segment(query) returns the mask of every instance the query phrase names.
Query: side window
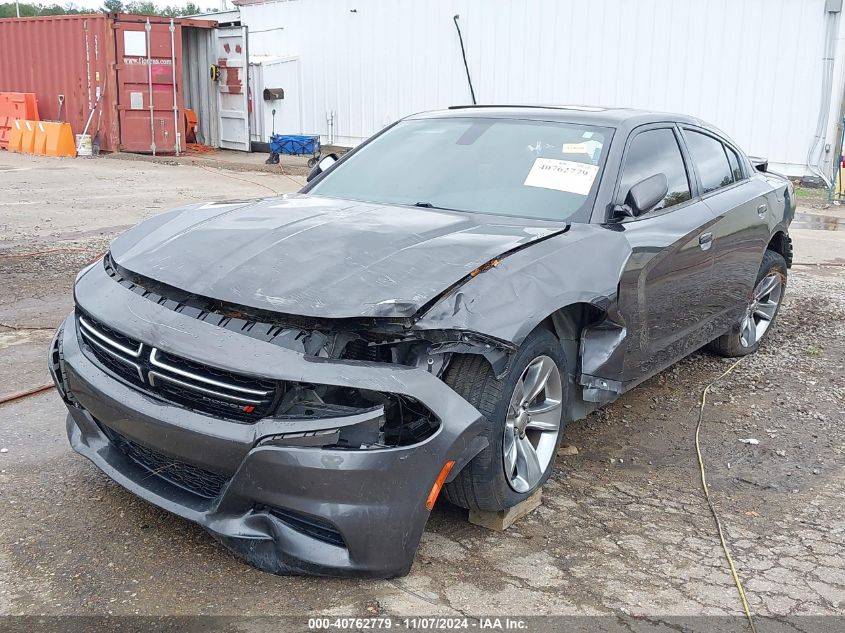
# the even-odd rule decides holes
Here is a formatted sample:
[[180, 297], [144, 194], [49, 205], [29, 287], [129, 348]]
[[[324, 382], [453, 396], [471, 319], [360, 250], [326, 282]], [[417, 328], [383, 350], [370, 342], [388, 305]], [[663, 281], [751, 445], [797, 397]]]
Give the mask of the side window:
[[725, 147], [734, 181], [737, 182], [744, 179], [743, 171], [740, 166], [739, 158], [734, 150], [725, 144]]
[[635, 136], [628, 147], [623, 166], [619, 192], [623, 200], [631, 187], [644, 179], [659, 173], [665, 173], [668, 183], [668, 193], [664, 198], [653, 210], [668, 208], [690, 199], [690, 188], [681, 152], [673, 129], [662, 128], [641, 132]]
[[734, 179], [732, 170], [723, 144], [718, 140], [710, 136], [690, 130], [685, 130], [685, 134], [692, 159], [700, 178], [704, 194], [732, 183]]

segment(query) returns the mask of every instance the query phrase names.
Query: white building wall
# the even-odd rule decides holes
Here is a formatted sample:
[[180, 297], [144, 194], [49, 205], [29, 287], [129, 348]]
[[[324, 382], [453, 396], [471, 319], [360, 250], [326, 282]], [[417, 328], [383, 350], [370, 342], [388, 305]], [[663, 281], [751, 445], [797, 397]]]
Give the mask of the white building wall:
[[[751, 154], [768, 157], [775, 168], [801, 175], [817, 119], [821, 89], [825, 0], [438, 0], [285, 0], [241, 7], [242, 22], [250, 28], [250, 54], [300, 57], [302, 129], [279, 130], [292, 133], [320, 133], [327, 141], [327, 115], [335, 112], [335, 142], [354, 146], [390, 122], [413, 112], [471, 102], [452, 16], [458, 13], [478, 103], [545, 104], [594, 104], [638, 107], [686, 113], [701, 117], [722, 129]], [[831, 142], [842, 96], [842, 43], [839, 45], [829, 130]]]

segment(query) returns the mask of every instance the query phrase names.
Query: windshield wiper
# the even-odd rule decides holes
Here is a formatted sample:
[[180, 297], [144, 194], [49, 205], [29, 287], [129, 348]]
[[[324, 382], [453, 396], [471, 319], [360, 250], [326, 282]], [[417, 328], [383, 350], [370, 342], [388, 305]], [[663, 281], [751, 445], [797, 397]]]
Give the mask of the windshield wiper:
[[421, 202], [415, 202], [412, 206], [421, 208], [443, 210], [447, 211], [466, 212], [464, 210], [433, 205], [432, 203], [423, 201]]

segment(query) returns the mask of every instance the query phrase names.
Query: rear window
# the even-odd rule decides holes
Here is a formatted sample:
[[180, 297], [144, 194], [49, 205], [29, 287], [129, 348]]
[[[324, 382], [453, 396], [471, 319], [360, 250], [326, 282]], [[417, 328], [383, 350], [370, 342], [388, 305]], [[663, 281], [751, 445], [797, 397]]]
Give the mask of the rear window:
[[725, 149], [727, 154], [730, 166], [734, 181], [739, 181], [744, 178], [743, 171], [742, 171], [737, 153], [729, 146], [725, 145]]
[[319, 181], [308, 193], [315, 195], [390, 204], [428, 206], [450, 210], [516, 216], [557, 221], [589, 221], [592, 197], [598, 185], [600, 169], [613, 132], [607, 128], [564, 123], [513, 119], [461, 118], [404, 120], [367, 144]]
[[720, 141], [711, 136], [690, 130], [685, 130], [685, 135], [691, 156], [703, 188], [703, 193], [708, 193], [733, 182], [733, 175], [724, 146]]

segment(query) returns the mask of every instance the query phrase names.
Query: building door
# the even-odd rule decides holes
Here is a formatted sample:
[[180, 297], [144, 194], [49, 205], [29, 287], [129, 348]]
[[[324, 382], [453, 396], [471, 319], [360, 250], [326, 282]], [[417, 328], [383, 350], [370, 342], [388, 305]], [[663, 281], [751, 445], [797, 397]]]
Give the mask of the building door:
[[183, 72], [182, 79], [184, 104], [186, 109], [192, 110], [198, 119], [195, 134], [189, 134], [186, 129], [186, 141], [195, 137], [193, 142], [214, 147], [220, 147], [219, 132], [219, 122], [217, 86], [209, 75], [209, 68], [217, 62], [215, 29], [182, 25], [182, 62]]
[[249, 110], [247, 32], [247, 26], [220, 27], [216, 31], [216, 45], [217, 91], [219, 119], [220, 147], [228, 149], [250, 151]]

